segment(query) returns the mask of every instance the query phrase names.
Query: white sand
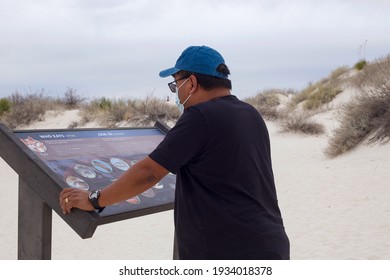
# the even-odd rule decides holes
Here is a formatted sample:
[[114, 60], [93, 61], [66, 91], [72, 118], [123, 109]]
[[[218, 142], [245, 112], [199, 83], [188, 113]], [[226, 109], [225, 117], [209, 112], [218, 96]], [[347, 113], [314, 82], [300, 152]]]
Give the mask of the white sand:
[[[327, 144], [327, 134], [320, 137], [281, 133], [273, 122], [268, 122], [272, 146], [272, 153], [275, 177], [280, 205], [291, 244], [291, 259], [390, 259], [390, 145], [361, 146], [351, 152], [334, 159], [327, 159], [322, 152]], [[171, 259], [173, 244], [173, 211], [157, 214], [101, 226], [97, 230], [92, 238], [83, 240], [54, 213], [53, 218], [53, 238], [52, 259]], [[0, 217], [0, 259], [17, 259], [17, 207], [18, 179], [16, 174], [4, 161], [0, 160], [0, 181], [2, 213]], [[29, 127], [32, 128], [67, 128], [70, 123], [77, 118], [77, 111], [70, 111]], [[337, 100], [348, 100], [347, 96], [340, 96], [335, 101], [335, 109], [317, 115], [317, 120], [323, 120], [329, 131], [338, 125], [335, 119], [335, 111], [339, 104]]]
[[326, 138], [294, 135], [285, 135], [278, 133], [273, 125], [269, 124], [272, 142], [274, 170], [278, 193], [280, 206], [284, 216], [285, 224], [291, 243], [291, 258], [296, 259], [390, 259], [390, 191], [389, 187], [390, 177], [390, 145], [370, 147], [361, 147], [350, 153], [334, 159], [326, 159], [321, 151], [327, 144]]

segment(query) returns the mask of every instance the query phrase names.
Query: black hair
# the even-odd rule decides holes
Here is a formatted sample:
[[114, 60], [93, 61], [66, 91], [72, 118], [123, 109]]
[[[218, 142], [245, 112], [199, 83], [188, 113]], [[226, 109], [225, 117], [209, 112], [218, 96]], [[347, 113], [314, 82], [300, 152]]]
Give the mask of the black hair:
[[[188, 71], [182, 70], [181, 72], [180, 70], [181, 77], [184, 77], [188, 76], [193, 75], [196, 77], [197, 81], [201, 87], [202, 86], [205, 90], [210, 90], [216, 88], [223, 88], [232, 89], [232, 84], [230, 79], [217, 77], [203, 74], [190, 72]], [[226, 75], [226, 76], [230, 74], [230, 72], [228, 68], [225, 64], [221, 64], [217, 67], [216, 71], [220, 73]]]

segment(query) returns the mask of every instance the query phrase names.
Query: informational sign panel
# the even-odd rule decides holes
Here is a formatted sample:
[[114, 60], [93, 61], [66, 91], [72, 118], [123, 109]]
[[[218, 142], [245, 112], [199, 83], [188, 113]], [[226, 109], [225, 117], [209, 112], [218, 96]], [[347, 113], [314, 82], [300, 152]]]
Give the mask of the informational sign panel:
[[[31, 219], [43, 221], [35, 227], [37, 232], [45, 231], [49, 237], [52, 232], [48, 228], [51, 223], [51, 208], [83, 238], [91, 238], [98, 226], [104, 224], [173, 209], [176, 176], [172, 174], [168, 174], [159, 182], [143, 193], [111, 206], [105, 208], [102, 213], [83, 211], [75, 208], [70, 215], [64, 215], [59, 204], [59, 195], [62, 189], [70, 187], [88, 190], [99, 190], [114, 182], [137, 162], [147, 156], [163, 139], [169, 128], [162, 123], [158, 122], [152, 127], [134, 128], [98, 129], [49, 130], [10, 131], [5, 125], [0, 124], [0, 155], [15, 171], [19, 176], [19, 233], [28, 232], [27, 225]], [[42, 209], [31, 218], [31, 209]], [[18, 240], [24, 240], [24, 235]]]
[[[157, 128], [143, 128], [137, 129], [96, 130], [76, 131], [41, 131], [15, 132], [16, 136], [32, 151], [69, 187], [87, 190], [100, 190], [115, 181], [136, 163], [146, 157], [163, 139], [164, 133]], [[169, 174], [154, 186], [141, 194], [106, 208], [100, 215], [105, 216], [172, 203], [174, 199], [175, 175]]]

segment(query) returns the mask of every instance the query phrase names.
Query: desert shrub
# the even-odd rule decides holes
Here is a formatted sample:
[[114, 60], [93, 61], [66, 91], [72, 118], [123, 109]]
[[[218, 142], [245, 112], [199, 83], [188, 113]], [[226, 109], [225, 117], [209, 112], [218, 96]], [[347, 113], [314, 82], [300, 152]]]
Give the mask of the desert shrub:
[[318, 85], [318, 86], [315, 91], [314, 91], [308, 96], [306, 101], [304, 104], [303, 108], [309, 110], [316, 109], [327, 103], [331, 102], [337, 95], [338, 94], [342, 92], [341, 88], [335, 87], [331, 84], [327, 83], [328, 84], [322, 84]]
[[56, 107], [56, 103], [53, 98], [45, 94], [44, 89], [39, 92], [22, 94], [18, 92], [14, 92], [9, 98], [11, 104], [11, 108], [3, 117], [8, 124], [11, 129], [13, 129], [21, 125], [27, 125], [34, 121], [43, 120], [45, 112], [48, 110], [55, 109]]
[[78, 91], [72, 88], [68, 88], [64, 94], [64, 96], [60, 101], [65, 105], [67, 109], [71, 109], [78, 108], [85, 100], [86, 99], [81, 96], [76, 92]]
[[330, 138], [328, 147], [325, 152], [329, 157], [334, 157], [350, 150], [351, 150], [357, 146], [371, 135], [371, 136], [368, 140], [372, 142], [377, 141], [381, 141], [388, 142], [390, 135], [390, 91], [385, 95], [380, 96], [364, 95], [360, 95], [357, 100], [351, 102], [344, 107], [340, 120], [340, 127], [335, 130], [332, 137]]
[[354, 65], [355, 70], [356, 69], [359, 70], [363, 70], [363, 68], [367, 65], [367, 61], [363, 59], [359, 61]]
[[11, 102], [6, 98], [1, 98], [0, 101], [0, 116], [1, 116], [5, 113], [9, 111], [11, 107]]
[[180, 113], [176, 106], [170, 104], [165, 101], [149, 96], [143, 100], [139, 99], [125, 99], [111, 100], [103, 97], [103, 98], [93, 100], [88, 104], [82, 105], [80, 114], [82, 117], [82, 123], [86, 123], [90, 121], [96, 120], [100, 125], [105, 126], [114, 127], [122, 122], [126, 122], [136, 126], [143, 126], [153, 124], [156, 120], [168, 121], [177, 119], [180, 115]]
[[341, 66], [332, 71], [329, 76], [315, 83], [311, 82], [301, 91], [293, 97], [291, 102], [290, 107], [294, 107], [303, 101], [303, 108], [309, 110], [317, 109], [323, 105], [327, 104], [333, 100], [338, 94], [342, 92], [342, 83], [343, 81], [342, 76], [350, 70], [347, 66]]
[[135, 125], [149, 125], [159, 120], [165, 121], [176, 120], [180, 117], [180, 112], [176, 106], [169, 103], [163, 100], [156, 98], [152, 96], [148, 96], [143, 100], [135, 100], [134, 103], [135, 113], [132, 120]]
[[349, 80], [349, 85], [356, 88], [360, 91], [364, 92], [365, 91], [371, 92], [379, 87], [383, 84], [389, 83], [390, 71], [390, 55], [380, 58], [367, 65], [364, 70], [360, 71]]
[[102, 125], [105, 125], [105, 121], [106, 117], [109, 113], [109, 112], [113, 107], [113, 102], [116, 102], [104, 97], [100, 98], [96, 98], [87, 103], [84, 103], [80, 108], [81, 123], [79, 124], [84, 124], [95, 120]]
[[298, 93], [292, 98], [290, 107], [294, 107], [298, 105], [300, 103], [307, 100], [312, 93], [316, 91], [317, 91], [317, 85], [312, 83], [313, 82], [309, 82], [307, 86], [303, 90]]
[[288, 111], [290, 112], [285, 112], [284, 116], [280, 120], [279, 124], [283, 132], [293, 132], [314, 135], [319, 135], [324, 133], [325, 129], [323, 125], [316, 122], [310, 119], [310, 115], [306, 113], [300, 113], [293, 111]]
[[269, 89], [258, 93], [256, 96], [244, 99], [244, 101], [250, 104], [259, 111], [264, 118], [268, 120], [275, 120], [279, 118], [279, 112], [277, 106], [280, 105], [279, 94], [286, 95], [287, 91], [282, 90], [278, 89]]
[[340, 81], [341, 77], [349, 71], [351, 69], [347, 66], [345, 65], [337, 68], [332, 71], [329, 76], [329, 80], [333, 81], [334, 82]]
[[370, 143], [377, 142], [389, 142], [390, 138], [390, 82], [389, 78], [390, 70], [390, 58], [388, 57], [379, 61], [376, 64], [368, 65], [355, 79], [354, 85], [358, 88], [359, 93], [355, 99], [344, 106], [340, 116], [340, 127], [335, 130], [332, 137], [330, 138], [328, 147], [325, 152], [329, 157], [334, 157], [354, 148], [367, 139]]
[[72, 129], [76, 128], [79, 124], [80, 123], [76, 121], [72, 121], [71, 124], [68, 125], [68, 129]]
[[96, 120], [100, 125], [105, 126], [109, 126], [111, 127], [115, 125], [115, 123], [121, 121], [125, 119], [124, 115], [127, 110], [127, 106], [125, 101], [121, 99], [117, 100], [111, 100], [105, 97], [101, 97], [103, 98], [94, 99], [88, 103], [82, 105], [80, 111], [80, 115], [82, 119], [81, 122], [83, 124]]
[[133, 102], [129, 100], [119, 99], [120, 100], [115, 100], [111, 102], [111, 106], [107, 109], [106, 108], [106, 113], [101, 121], [104, 125], [112, 127], [116, 126], [117, 123], [124, 121], [129, 121], [132, 117], [134, 114], [134, 109]]
[[113, 104], [113, 102], [109, 99], [105, 97], [103, 97], [101, 98], [92, 100], [91, 105], [90, 103], [91, 107], [92, 107], [99, 110], [110, 110], [112, 108]]
[[291, 107], [297, 106], [299, 103], [303, 102], [303, 108], [309, 110], [317, 109], [323, 105], [328, 103], [332, 101], [338, 94], [342, 92], [340, 80], [341, 70], [336, 70], [340, 72], [334, 72], [327, 78], [320, 81], [316, 83], [311, 83], [299, 93], [293, 97], [290, 106]]

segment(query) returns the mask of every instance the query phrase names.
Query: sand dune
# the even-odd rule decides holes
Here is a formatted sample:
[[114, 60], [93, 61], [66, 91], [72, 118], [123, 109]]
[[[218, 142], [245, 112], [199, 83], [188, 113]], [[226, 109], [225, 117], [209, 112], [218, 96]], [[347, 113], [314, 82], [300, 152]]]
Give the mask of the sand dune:
[[[286, 229], [291, 241], [291, 259], [320, 259], [324, 260], [357, 259], [390, 259], [390, 187], [390, 145], [363, 145], [351, 152], [333, 159], [326, 158], [323, 153], [328, 141], [328, 134], [337, 126], [336, 115], [339, 105], [348, 100], [350, 92], [346, 91], [336, 99], [330, 109], [314, 117], [327, 127], [327, 133], [321, 136], [308, 136], [280, 132], [278, 126], [272, 122], [267, 122], [271, 138], [273, 163], [280, 205], [285, 222]], [[97, 230], [91, 239], [83, 240], [54, 213], [53, 218], [53, 242], [52, 259], [172, 259], [173, 235], [173, 215], [172, 211], [157, 214], [101, 226]], [[0, 188], [2, 192], [0, 203], [3, 209], [0, 218], [0, 259], [17, 259], [17, 207], [18, 179], [16, 174], [4, 161], [0, 159]], [[56, 128], [67, 128], [72, 121], [78, 121], [77, 111], [66, 111], [59, 115], [53, 115], [43, 121], [21, 129]]]

